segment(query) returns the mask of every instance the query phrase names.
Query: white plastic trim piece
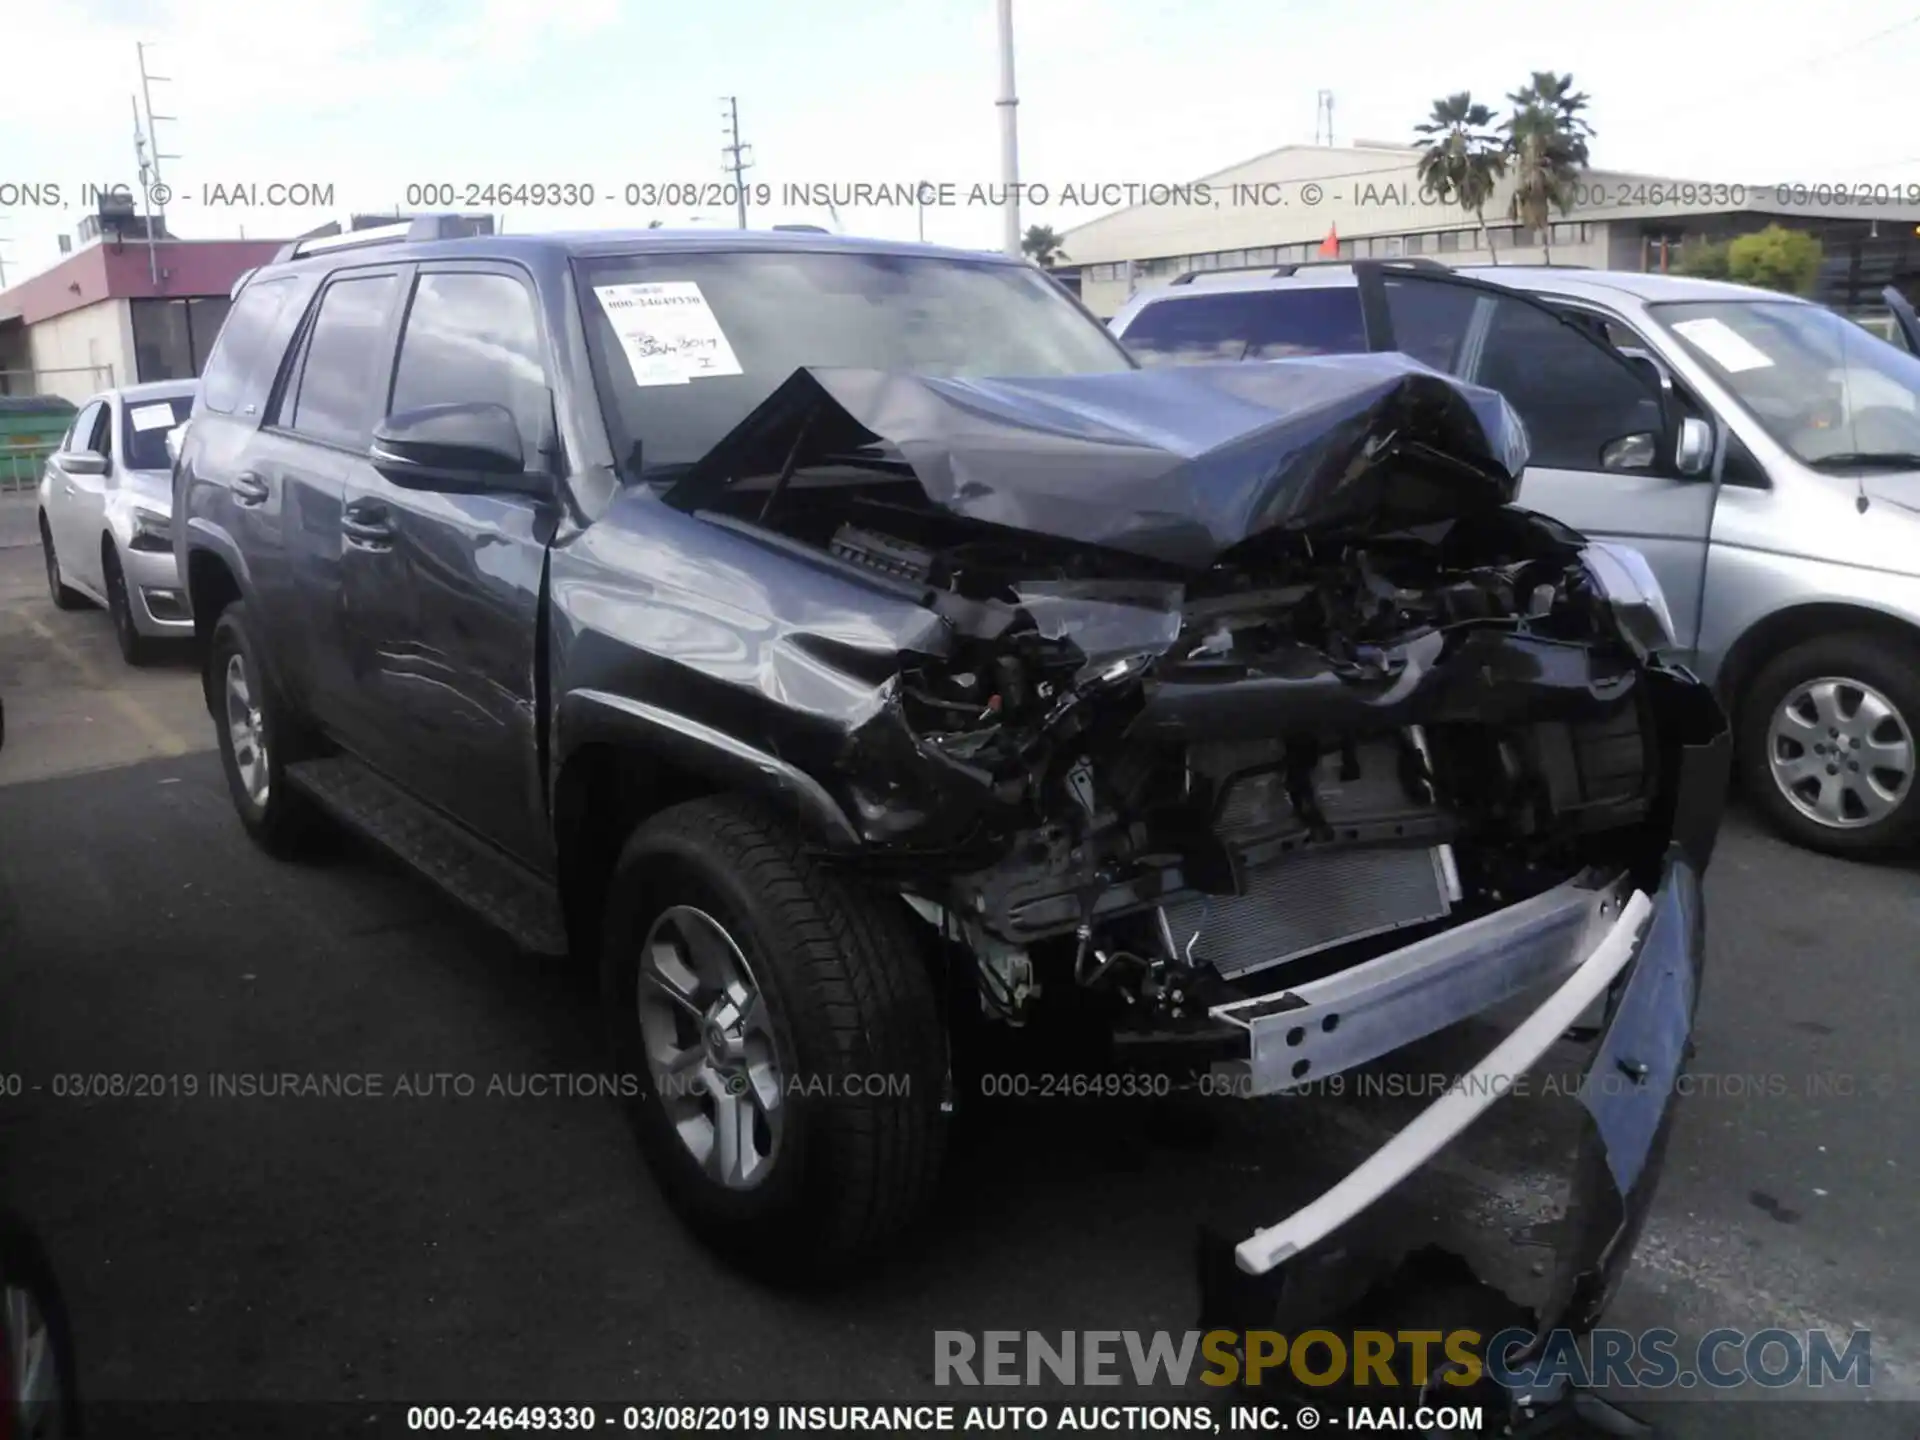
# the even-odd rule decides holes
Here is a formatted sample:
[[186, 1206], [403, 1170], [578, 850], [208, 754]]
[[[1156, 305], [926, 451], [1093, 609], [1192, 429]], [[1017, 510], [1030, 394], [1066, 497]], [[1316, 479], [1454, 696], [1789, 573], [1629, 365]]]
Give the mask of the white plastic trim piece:
[[1567, 980], [1479, 1064], [1382, 1147], [1327, 1192], [1271, 1227], [1263, 1227], [1236, 1247], [1238, 1268], [1253, 1275], [1263, 1275], [1350, 1222], [1451, 1142], [1510, 1088], [1515, 1077], [1527, 1071], [1603, 992], [1632, 959], [1653, 907], [1645, 892], [1636, 890], [1623, 905], [1619, 918]]

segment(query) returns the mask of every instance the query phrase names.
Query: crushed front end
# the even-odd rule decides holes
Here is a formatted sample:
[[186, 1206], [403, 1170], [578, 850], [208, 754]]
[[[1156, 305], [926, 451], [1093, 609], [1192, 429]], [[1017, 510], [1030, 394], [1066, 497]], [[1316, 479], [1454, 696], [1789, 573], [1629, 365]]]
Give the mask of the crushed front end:
[[[1700, 882], [1717, 830], [1729, 763], [1725, 722], [1707, 687], [1659, 654], [1672, 637], [1658, 588], [1641, 559], [1510, 505], [1525, 443], [1503, 401], [1390, 356], [1356, 362], [1237, 367], [1033, 385], [798, 375], [710, 469], [766, 479], [759, 491], [698, 494], [702, 507], [747, 518], [939, 614], [939, 636], [885, 669], [823, 774], [862, 840], [860, 867], [898, 889], [963, 969], [988, 1021], [1017, 1029], [1092, 1018], [1127, 1064], [1230, 1065], [1251, 1097], [1315, 1084], [1512, 1001], [1535, 1006], [1478, 1070], [1512, 1076], [1595, 1013], [1594, 1065], [1634, 1079], [1584, 1096], [1591, 1130], [1573, 1204], [1586, 1219], [1542, 1324], [1590, 1325], [1633, 1249], [1691, 1028], [1702, 942]], [[1432, 1156], [1498, 1096], [1487, 1086], [1446, 1095], [1323, 1198], [1241, 1242], [1235, 1260], [1246, 1276], [1278, 1274]]]

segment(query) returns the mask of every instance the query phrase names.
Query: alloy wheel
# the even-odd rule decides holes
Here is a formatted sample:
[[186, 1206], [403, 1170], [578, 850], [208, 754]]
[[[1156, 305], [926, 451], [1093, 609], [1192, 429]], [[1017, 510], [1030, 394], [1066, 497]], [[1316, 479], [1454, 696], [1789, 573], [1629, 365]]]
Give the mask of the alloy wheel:
[[682, 904], [663, 911], [648, 930], [639, 962], [638, 1016], [645, 1055], [656, 1091], [681, 1142], [711, 1180], [730, 1190], [750, 1190], [767, 1176], [779, 1150], [784, 1124], [784, 1083], [778, 1048], [766, 1005], [745, 956], [723, 926], [706, 912]]
[[1789, 803], [1814, 823], [1837, 829], [1857, 829], [1883, 821], [1906, 799], [1913, 783], [1914, 743], [1910, 722], [1882, 692], [1856, 679], [1820, 676], [1791, 689], [1775, 709], [1768, 728], [1768, 760], [1774, 780]]
[[228, 733], [235, 765], [249, 800], [257, 807], [264, 808], [271, 792], [268, 755], [261, 712], [252, 696], [245, 657], [237, 651], [228, 657], [225, 674], [225, 708]]
[[9, 1286], [4, 1289], [4, 1329], [8, 1344], [6, 1363], [12, 1393], [5, 1398], [15, 1406], [20, 1440], [59, 1437], [65, 1430], [58, 1367], [51, 1330], [33, 1294], [23, 1287]]

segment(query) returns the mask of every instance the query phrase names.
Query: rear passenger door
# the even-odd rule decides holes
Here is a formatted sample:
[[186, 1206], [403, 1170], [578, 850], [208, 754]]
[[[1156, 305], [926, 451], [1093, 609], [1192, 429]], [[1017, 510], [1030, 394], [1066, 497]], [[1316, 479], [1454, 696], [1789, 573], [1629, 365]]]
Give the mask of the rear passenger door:
[[[464, 826], [537, 869], [549, 864], [535, 679], [546, 551], [560, 516], [556, 499], [502, 491], [458, 493], [396, 485], [363, 454], [349, 467], [343, 523], [346, 643], [361, 710], [375, 725], [365, 738], [366, 758]], [[556, 437], [548, 356], [530, 276], [505, 263], [423, 263], [411, 278], [383, 416], [449, 403], [494, 403], [514, 413], [529, 470], [554, 478], [549, 497], [556, 497], [565, 466]]]
[[1519, 291], [1450, 273], [1355, 264], [1371, 349], [1397, 349], [1451, 374], [1502, 393], [1526, 425], [1530, 452], [1518, 503], [1558, 519], [1591, 538], [1617, 541], [1642, 551], [1666, 593], [1681, 651], [1695, 647], [1715, 489], [1710, 475], [1682, 475], [1676, 463], [1680, 413], [1665, 395], [1656, 375], [1626, 359], [1593, 327]]
[[378, 741], [379, 725], [357, 702], [346, 638], [351, 627], [343, 548], [343, 513], [350, 473], [364, 459], [382, 409], [393, 342], [408, 267], [389, 264], [336, 271], [328, 277], [310, 307], [248, 466], [236, 485], [236, 503], [273, 514], [278, 568], [270, 592], [272, 609], [267, 631], [307, 712], [352, 750]]

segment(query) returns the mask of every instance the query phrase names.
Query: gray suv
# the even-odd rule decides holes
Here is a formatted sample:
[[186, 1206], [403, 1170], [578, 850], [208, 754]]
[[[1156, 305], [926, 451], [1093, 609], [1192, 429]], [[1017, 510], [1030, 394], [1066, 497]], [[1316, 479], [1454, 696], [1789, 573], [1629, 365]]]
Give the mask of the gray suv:
[[[1160, 366], [1398, 349], [1442, 371], [1501, 391], [1524, 419], [1532, 451], [1519, 500], [1590, 535], [1638, 548], [1659, 578], [1673, 617], [1678, 657], [1714, 685], [1733, 716], [1745, 786], [1787, 838], [1845, 855], [1908, 846], [1920, 835], [1916, 742], [1920, 735], [1920, 338], [1912, 306], [1894, 289], [1884, 295], [1902, 343], [1890, 345], [1825, 308], [1765, 290], [1661, 275], [1566, 268], [1473, 267], [1454, 271], [1430, 261], [1310, 265], [1279, 272], [1197, 275], [1134, 297], [1111, 326], [1142, 363]], [[1590, 342], [1596, 338], [1659, 382], [1658, 404]], [[1384, 303], [1369, 314], [1355, 272], [1381, 272]]]
[[[175, 541], [204, 655], [204, 689], [239, 822], [272, 855], [293, 857], [328, 816], [382, 842], [525, 945], [597, 963], [619, 1090], [662, 1190], [696, 1233], [757, 1270], [840, 1278], [927, 1214], [951, 1114], [1005, 1093], [1007, 1045], [1076, 1094], [1156, 1098], [1176, 1085], [1253, 1098], [1302, 1089], [1474, 1016], [1529, 1017], [1464, 1085], [1463, 1125], [1584, 1015], [1600, 1075], [1631, 1059], [1641, 1078], [1586, 1135], [1574, 1186], [1597, 1219], [1563, 1247], [1565, 1324], [1591, 1324], [1651, 1199], [1691, 1024], [1704, 943], [1700, 883], [1718, 824], [1727, 738], [1711, 693], [1657, 653], [1669, 638], [1656, 587], [1637, 560], [1508, 504], [1525, 452], [1509, 404], [1395, 355], [1167, 372], [1137, 368], [1105, 329], [1034, 266], [997, 256], [814, 235], [729, 233], [442, 237], [428, 218], [398, 233], [297, 244], [238, 289], [176, 462]], [[1459, 1133], [1429, 1113], [1358, 1179], [1238, 1244], [1234, 1273], [1279, 1276]]]

